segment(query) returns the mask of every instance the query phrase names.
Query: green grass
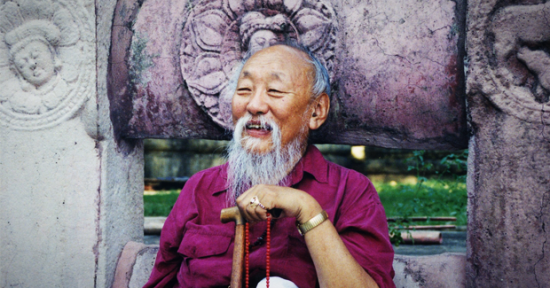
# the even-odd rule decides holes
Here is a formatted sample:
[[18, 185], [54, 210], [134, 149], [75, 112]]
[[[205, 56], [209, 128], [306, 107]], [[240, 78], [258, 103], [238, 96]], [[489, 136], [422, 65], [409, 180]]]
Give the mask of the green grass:
[[[385, 209], [387, 217], [436, 216], [450, 216], [457, 217], [457, 221], [449, 224], [462, 225], [467, 225], [466, 208], [467, 199], [466, 186], [462, 176], [457, 180], [427, 180], [419, 184], [390, 181], [392, 182], [373, 181]], [[179, 190], [166, 190], [144, 195], [144, 212], [145, 216], [167, 216], [172, 208], [179, 194]], [[424, 225], [435, 224], [445, 224], [440, 222], [421, 222], [416, 224]]]
[[151, 216], [168, 216], [173, 206], [179, 195], [180, 190], [167, 190], [163, 191], [154, 192], [154, 194], [150, 194], [149, 192], [143, 196], [144, 198], [144, 216], [148, 217]]
[[[386, 212], [387, 217], [400, 217], [423, 216], [433, 217], [438, 216], [450, 216], [458, 218], [456, 222], [448, 223], [461, 226], [467, 224], [467, 198], [466, 185], [463, 177], [458, 177], [457, 180], [433, 180], [420, 179], [424, 181], [414, 184], [408, 184], [396, 182], [374, 182], [374, 183]], [[446, 224], [441, 222], [421, 222], [412, 224], [427, 225]]]

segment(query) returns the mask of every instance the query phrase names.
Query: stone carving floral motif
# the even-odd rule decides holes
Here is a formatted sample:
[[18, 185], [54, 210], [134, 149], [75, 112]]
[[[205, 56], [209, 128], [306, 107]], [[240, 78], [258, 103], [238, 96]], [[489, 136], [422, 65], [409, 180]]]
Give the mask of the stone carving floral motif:
[[499, 107], [505, 111], [523, 120], [550, 125], [550, 59], [550, 28], [550, 1], [545, 4], [509, 6], [498, 10], [490, 20], [488, 38], [492, 40], [492, 57], [489, 61], [488, 77], [482, 87], [484, 93]]
[[227, 85], [235, 67], [239, 64], [246, 53], [252, 53], [286, 38], [296, 39], [306, 46], [326, 65], [332, 79], [335, 50], [336, 17], [330, 5], [324, 1], [306, 0], [226, 0], [222, 1], [199, 1], [192, 9], [183, 28], [180, 54], [182, 74], [194, 99], [210, 116], [216, 123], [228, 129], [232, 126], [230, 102], [232, 94]]
[[30, 130], [43, 128], [54, 125], [73, 115], [89, 97], [88, 82], [93, 71], [90, 56], [93, 38], [89, 31], [94, 31], [88, 20], [86, 10], [71, 3], [65, 3], [61, 1], [14, 0], [0, 2], [0, 36], [0, 91], [0, 123], [16, 129]]

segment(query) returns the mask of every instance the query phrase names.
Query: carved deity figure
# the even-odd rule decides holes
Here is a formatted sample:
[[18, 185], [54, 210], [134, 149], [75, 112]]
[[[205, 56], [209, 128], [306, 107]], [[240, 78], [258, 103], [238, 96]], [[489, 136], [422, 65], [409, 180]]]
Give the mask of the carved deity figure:
[[35, 114], [41, 114], [58, 106], [63, 99], [67, 96], [69, 89], [65, 81], [61, 78], [59, 73], [62, 67], [62, 62], [57, 56], [55, 48], [60, 39], [60, 31], [54, 24], [43, 20], [35, 20], [26, 23], [6, 34], [4, 39], [9, 48], [11, 70], [15, 72], [19, 82], [9, 82], [5, 90], [0, 91], [0, 99], [4, 100], [3, 105], [18, 113]]
[[242, 19], [241, 24], [239, 27], [239, 31], [241, 38], [244, 52], [247, 52], [252, 54], [275, 43], [280, 42], [284, 39], [284, 33], [289, 24], [287, 18], [280, 14], [270, 17], [266, 16], [259, 12], [248, 12]]
[[[544, 47], [550, 40], [550, 29], [548, 29], [548, 22], [547, 15], [550, 15], [550, 2], [545, 4], [533, 5], [510, 6], [498, 11], [493, 18], [494, 48], [497, 63], [508, 63], [508, 67], [501, 66], [498, 73], [515, 86], [527, 86], [537, 101], [543, 103], [549, 101], [550, 91], [550, 55], [544, 50], [548, 50]], [[517, 68], [516, 60], [520, 60], [526, 67], [536, 78], [529, 82], [525, 74], [522, 70]]]
[[[64, 4], [58, 2], [30, 0], [12, 0], [0, 5], [0, 86], [0, 108], [5, 111], [10, 111], [16, 115], [42, 115], [60, 106], [63, 101], [68, 98], [72, 88], [71, 83], [78, 79], [78, 73], [74, 73], [73, 63], [64, 68], [64, 62], [59, 49], [74, 47], [79, 39], [79, 32], [73, 17]], [[66, 53], [74, 58], [76, 50]], [[63, 73], [62, 68], [71, 72]]]
[[335, 15], [329, 2], [322, 0], [291, 0], [287, 1], [267, 0], [230, 0], [226, 1], [197, 1], [184, 26], [180, 54], [182, 74], [192, 96], [200, 107], [205, 110], [216, 123], [225, 128], [231, 129], [232, 125], [230, 102], [232, 94], [227, 84], [238, 63], [247, 55], [289, 38], [297, 40], [310, 49], [327, 68], [332, 78], [337, 25]]
[[95, 72], [92, 46], [94, 37], [91, 31], [95, 31], [87, 11], [77, 1], [57, 0], [0, 0], [0, 125], [23, 130], [37, 130], [54, 126], [83, 111], [82, 107], [92, 95]]

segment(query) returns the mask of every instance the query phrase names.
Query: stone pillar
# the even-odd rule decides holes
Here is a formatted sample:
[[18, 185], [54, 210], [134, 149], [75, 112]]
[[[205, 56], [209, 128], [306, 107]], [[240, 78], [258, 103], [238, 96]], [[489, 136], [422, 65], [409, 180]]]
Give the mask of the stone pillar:
[[550, 88], [550, 56], [547, 49], [550, 36], [547, 17], [550, 13], [550, 3], [536, 4], [544, 1], [526, 1], [521, 5], [502, 5], [501, 1], [476, 0], [469, 3], [467, 48], [470, 62], [467, 91], [473, 136], [470, 141], [470, 149], [468, 189], [469, 197], [468, 255], [467, 271], [470, 287], [548, 287], [550, 280], [550, 110], [549, 104]]
[[98, 4], [90, 0], [73, 1], [57, 0], [9, 0], [0, 2], [0, 257], [0, 287], [111, 287], [118, 257], [124, 245], [131, 240], [140, 240], [142, 236], [142, 201], [143, 169], [141, 144], [117, 141], [112, 131], [106, 85], [107, 61], [114, 1], [102, 1]]

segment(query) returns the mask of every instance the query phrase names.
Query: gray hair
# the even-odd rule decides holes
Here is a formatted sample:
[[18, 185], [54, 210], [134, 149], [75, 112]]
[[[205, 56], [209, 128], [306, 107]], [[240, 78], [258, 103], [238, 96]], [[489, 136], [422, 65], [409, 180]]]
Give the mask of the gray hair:
[[[305, 62], [312, 64], [314, 68], [315, 77], [312, 86], [312, 101], [323, 93], [327, 94], [327, 96], [331, 97], [331, 91], [329, 75], [327, 70], [315, 55], [305, 46], [293, 40], [288, 40], [286, 41], [277, 43], [271, 46], [280, 45], [290, 47], [305, 53], [309, 59], [304, 58]], [[247, 53], [241, 62], [234, 69], [228, 83], [228, 87], [227, 91], [230, 93], [234, 93], [237, 87], [238, 80], [241, 72], [244, 65], [253, 54]]]
[[315, 76], [314, 82], [312, 86], [312, 99], [315, 99], [323, 93], [327, 94], [327, 96], [331, 97], [331, 92], [329, 75], [327, 70], [317, 57], [305, 46], [295, 41], [290, 40], [282, 43], [274, 44], [277, 45], [282, 45], [294, 48], [308, 55], [309, 59], [303, 59], [314, 66]]

